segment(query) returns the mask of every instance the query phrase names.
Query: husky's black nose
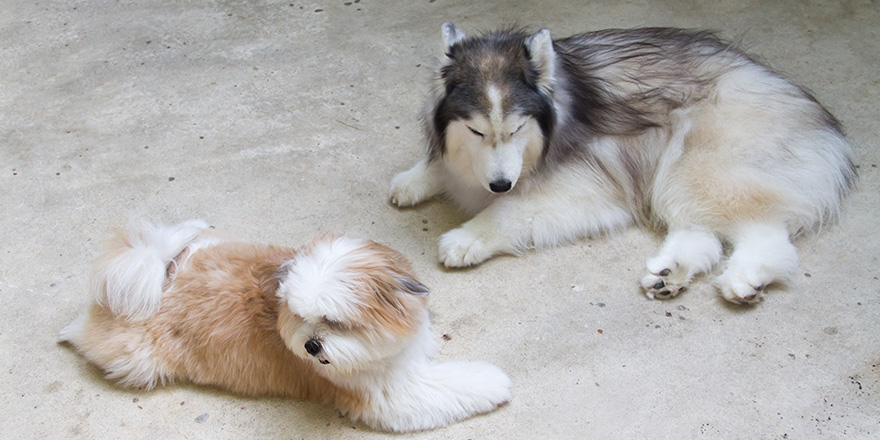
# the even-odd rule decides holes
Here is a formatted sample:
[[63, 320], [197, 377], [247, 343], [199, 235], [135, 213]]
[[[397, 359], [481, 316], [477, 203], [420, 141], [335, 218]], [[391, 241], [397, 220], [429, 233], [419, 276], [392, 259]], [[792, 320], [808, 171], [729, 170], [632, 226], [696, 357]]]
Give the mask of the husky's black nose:
[[490, 182], [489, 186], [491, 191], [495, 193], [502, 193], [506, 192], [510, 190], [512, 186], [510, 180], [506, 179], [499, 179], [494, 181]]
[[307, 353], [313, 356], [317, 355], [322, 349], [321, 343], [314, 339], [309, 339], [305, 344], [305, 349]]

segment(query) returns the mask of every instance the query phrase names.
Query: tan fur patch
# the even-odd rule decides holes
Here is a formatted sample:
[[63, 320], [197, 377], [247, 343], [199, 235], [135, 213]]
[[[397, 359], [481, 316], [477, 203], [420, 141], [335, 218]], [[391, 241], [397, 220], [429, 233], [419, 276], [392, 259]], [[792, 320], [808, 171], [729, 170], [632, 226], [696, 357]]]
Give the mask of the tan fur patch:
[[396, 277], [408, 277], [413, 278], [409, 262], [399, 253], [383, 245], [373, 242], [368, 242], [367, 247], [370, 251], [356, 270], [361, 274], [361, 280], [367, 288], [361, 293], [364, 304], [361, 321], [373, 323], [384, 330], [403, 335], [414, 332], [418, 328], [420, 316], [417, 312], [425, 307], [427, 297], [400, 293], [402, 288]]
[[707, 122], [705, 118], [695, 118], [694, 128], [685, 139], [685, 155], [674, 173], [675, 179], [685, 185], [685, 190], [691, 199], [697, 202], [701, 211], [694, 214], [703, 220], [707, 226], [723, 229], [728, 225], [740, 223], [744, 221], [772, 221], [777, 214], [782, 201], [779, 193], [771, 190], [773, 185], [755, 181], [748, 166], [742, 165], [741, 149], [731, 148], [730, 144], [743, 145], [745, 141], [725, 132], [724, 128]]

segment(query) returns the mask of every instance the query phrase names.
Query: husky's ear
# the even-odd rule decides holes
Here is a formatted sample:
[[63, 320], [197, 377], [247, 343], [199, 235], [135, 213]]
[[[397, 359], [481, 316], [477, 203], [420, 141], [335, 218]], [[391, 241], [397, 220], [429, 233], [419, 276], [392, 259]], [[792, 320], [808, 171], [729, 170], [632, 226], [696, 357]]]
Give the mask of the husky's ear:
[[410, 277], [405, 276], [401, 276], [396, 278], [396, 279], [400, 286], [405, 292], [419, 296], [425, 295], [429, 293], [429, 289], [425, 285], [414, 279]]
[[548, 95], [552, 93], [555, 80], [555, 64], [556, 54], [553, 46], [553, 42], [549, 30], [545, 28], [528, 37], [525, 42], [529, 57], [537, 70], [539, 74], [537, 81], [537, 85], [539, 89]]
[[447, 22], [442, 25], [441, 30], [443, 41], [443, 53], [448, 57], [451, 47], [465, 39], [466, 37], [465, 33], [456, 28], [451, 22]]

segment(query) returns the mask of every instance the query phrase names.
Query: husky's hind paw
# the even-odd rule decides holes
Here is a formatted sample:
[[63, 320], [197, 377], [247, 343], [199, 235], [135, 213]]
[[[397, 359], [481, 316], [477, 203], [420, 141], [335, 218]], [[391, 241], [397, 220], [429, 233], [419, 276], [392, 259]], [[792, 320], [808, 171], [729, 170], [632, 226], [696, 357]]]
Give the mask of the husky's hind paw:
[[733, 303], [742, 305], [747, 304], [753, 304], [757, 303], [762, 299], [767, 283], [757, 283], [757, 286], [743, 280], [737, 280], [723, 275], [715, 282], [720, 291], [724, 299]]
[[442, 235], [439, 242], [439, 260], [447, 267], [465, 267], [475, 265], [480, 263], [491, 257], [492, 253], [480, 238], [464, 228], [459, 228], [450, 231]]
[[685, 289], [690, 280], [686, 275], [688, 271], [683, 269], [680, 265], [674, 263], [673, 269], [667, 268], [660, 269], [655, 273], [650, 273], [642, 278], [640, 283], [647, 296], [652, 299], [666, 299], [673, 298]]

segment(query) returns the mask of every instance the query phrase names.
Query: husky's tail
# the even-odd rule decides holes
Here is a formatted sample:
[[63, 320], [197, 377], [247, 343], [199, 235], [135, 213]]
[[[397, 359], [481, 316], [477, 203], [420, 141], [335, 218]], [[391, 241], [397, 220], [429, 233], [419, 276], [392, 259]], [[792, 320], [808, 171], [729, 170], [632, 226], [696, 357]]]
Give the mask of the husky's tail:
[[96, 303], [109, 308], [114, 314], [136, 320], [148, 318], [158, 311], [165, 282], [169, 263], [189, 245], [208, 226], [204, 221], [192, 220], [173, 226], [153, 225], [145, 221], [133, 222], [124, 230], [120, 231], [107, 244], [107, 251], [96, 261], [92, 272], [91, 287]]

